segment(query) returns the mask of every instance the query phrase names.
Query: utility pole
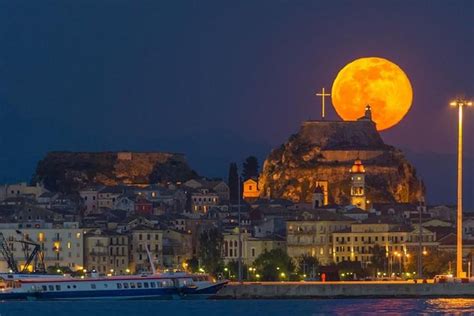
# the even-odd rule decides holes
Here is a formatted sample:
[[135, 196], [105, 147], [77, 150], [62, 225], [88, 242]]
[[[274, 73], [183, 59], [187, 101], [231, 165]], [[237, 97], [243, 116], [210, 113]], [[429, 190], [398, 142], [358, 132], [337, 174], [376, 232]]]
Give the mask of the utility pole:
[[463, 258], [462, 251], [463, 249], [462, 245], [463, 229], [462, 225], [463, 201], [463, 107], [470, 107], [474, 104], [470, 101], [468, 101], [459, 99], [450, 103], [450, 106], [458, 108], [458, 155], [457, 178], [457, 236], [456, 259], [456, 277], [461, 278], [465, 276], [462, 265], [463, 264], [462, 260]]
[[[422, 209], [424, 205], [424, 200], [423, 195], [421, 198], [420, 196], [419, 211], [419, 237], [418, 258], [418, 275], [420, 279], [423, 279], [423, 263], [422, 259], [423, 253], [423, 249], [422, 239], [423, 235], [422, 226]], [[422, 184], [421, 179], [420, 182], [420, 186], [422, 189], [421, 182]]]
[[242, 247], [241, 228], [241, 179], [239, 174], [238, 176], [238, 280], [241, 284], [242, 282]]

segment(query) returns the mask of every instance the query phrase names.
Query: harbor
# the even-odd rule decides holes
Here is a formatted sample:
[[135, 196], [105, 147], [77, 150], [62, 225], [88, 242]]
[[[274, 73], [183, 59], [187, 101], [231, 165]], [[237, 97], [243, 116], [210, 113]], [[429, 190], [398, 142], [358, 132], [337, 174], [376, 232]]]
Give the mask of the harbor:
[[230, 283], [218, 292], [213, 298], [220, 299], [300, 299], [323, 298], [430, 298], [428, 297], [448, 298], [459, 297], [470, 298], [474, 297], [474, 283], [415, 283], [412, 281], [356, 281], [352, 282], [270, 282], [248, 283]]

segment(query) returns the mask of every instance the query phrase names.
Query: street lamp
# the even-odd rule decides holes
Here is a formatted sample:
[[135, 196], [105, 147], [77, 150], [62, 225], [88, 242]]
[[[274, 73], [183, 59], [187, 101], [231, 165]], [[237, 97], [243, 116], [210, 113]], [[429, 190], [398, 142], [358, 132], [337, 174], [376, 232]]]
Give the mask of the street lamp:
[[456, 276], [459, 278], [464, 277], [464, 274], [462, 270], [462, 183], [463, 185], [462, 176], [463, 148], [463, 108], [466, 106], [470, 107], [474, 103], [461, 99], [450, 102], [450, 106], [458, 108], [458, 150], [457, 187], [457, 239], [456, 262]]

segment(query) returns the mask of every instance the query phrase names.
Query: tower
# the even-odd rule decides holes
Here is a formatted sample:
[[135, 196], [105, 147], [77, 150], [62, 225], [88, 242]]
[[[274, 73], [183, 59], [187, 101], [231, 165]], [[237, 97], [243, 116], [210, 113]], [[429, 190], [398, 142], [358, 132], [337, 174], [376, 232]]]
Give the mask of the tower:
[[365, 180], [365, 169], [360, 159], [356, 159], [353, 165], [350, 170], [351, 176], [351, 204], [360, 208], [366, 211], [366, 207]]
[[365, 110], [365, 118], [371, 121], [372, 121], [371, 105], [370, 107], [370, 105], [366, 105]]
[[318, 185], [315, 189], [312, 196], [312, 205], [313, 209], [321, 207], [325, 205], [324, 200], [324, 188]]

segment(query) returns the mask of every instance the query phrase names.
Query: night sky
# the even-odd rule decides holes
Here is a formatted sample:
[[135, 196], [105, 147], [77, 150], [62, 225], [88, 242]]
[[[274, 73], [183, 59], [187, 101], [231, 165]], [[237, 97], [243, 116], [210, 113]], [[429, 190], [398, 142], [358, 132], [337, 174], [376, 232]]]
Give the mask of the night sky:
[[[185, 153], [192, 167], [202, 175], [226, 177], [229, 162], [242, 160], [252, 153], [263, 160], [271, 149], [286, 141], [290, 134], [295, 133], [304, 119], [318, 118], [320, 101], [313, 93], [322, 87], [330, 88], [337, 73], [345, 64], [359, 57], [374, 56], [386, 58], [398, 64], [410, 78], [415, 93], [412, 109], [400, 124], [381, 134], [385, 141], [404, 150], [428, 186], [428, 203], [455, 203], [457, 112], [448, 106], [450, 99], [458, 94], [474, 98], [474, 1], [197, 1], [119, 1], [115, 0], [47, 1], [17, 1], [1, 0], [0, 5], [0, 77], [1, 181], [29, 180], [38, 160], [49, 150], [89, 151], [122, 150], [172, 151]], [[466, 205], [474, 210], [474, 108], [465, 115], [465, 164]], [[331, 107], [329, 117], [336, 120], [337, 116]]]

